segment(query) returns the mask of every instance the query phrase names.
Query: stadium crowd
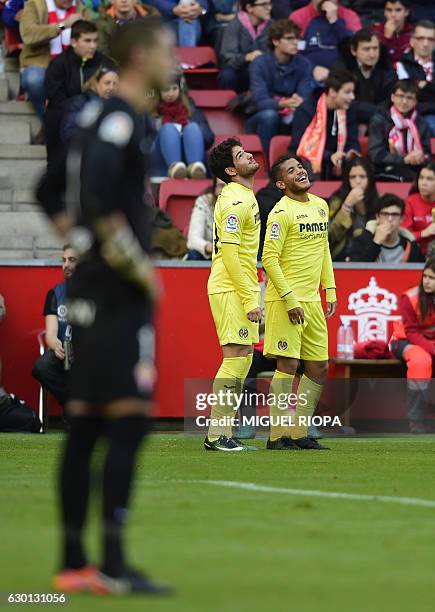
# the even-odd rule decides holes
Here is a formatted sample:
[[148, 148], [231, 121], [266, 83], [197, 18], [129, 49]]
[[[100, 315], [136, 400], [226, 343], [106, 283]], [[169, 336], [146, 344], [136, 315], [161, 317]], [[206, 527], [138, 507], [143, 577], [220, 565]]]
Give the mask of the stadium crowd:
[[[19, 43], [11, 51], [19, 54], [21, 95], [30, 100], [43, 125], [33, 142], [46, 144], [48, 164], [77, 131], [77, 121], [86, 103], [116, 94], [118, 79], [117, 68], [110, 56], [110, 41], [116, 29], [134, 20], [158, 15], [172, 30], [177, 48], [172, 82], [165, 91], [149, 93], [155, 98], [153, 117], [146, 117], [148, 135], [153, 141], [152, 174], [155, 184], [165, 178], [198, 180], [210, 177], [206, 152], [227, 133], [239, 125], [238, 133], [257, 136], [261, 144], [256, 154], [263, 158], [264, 175], [277, 156], [277, 139], [287, 136], [286, 149], [304, 159], [314, 179], [335, 182], [324, 194], [330, 206], [330, 243], [335, 261], [422, 261], [435, 234], [435, 180], [431, 154], [431, 139], [435, 139], [435, 5], [429, 0], [375, 0], [356, 2], [332, 0], [192, 0], [150, 0], [146, 3], [124, 0], [6, 0], [2, 12], [7, 53], [11, 38]], [[160, 257], [210, 258], [212, 214], [218, 186], [211, 186], [191, 197], [191, 218], [172, 222], [166, 210], [156, 214], [156, 254]], [[217, 126], [199, 94], [208, 92], [212, 97], [217, 88], [228, 93], [226, 106], [220, 108], [229, 120]], [[278, 193], [272, 183], [257, 192], [264, 221]], [[394, 199], [380, 199], [375, 185], [380, 182], [404, 183]], [[212, 52], [207, 62], [194, 53], [206, 47]], [[379, 248], [359, 248], [369, 237]], [[188, 48], [190, 60], [183, 59], [183, 48]], [[396, 206], [399, 217], [386, 213]]]

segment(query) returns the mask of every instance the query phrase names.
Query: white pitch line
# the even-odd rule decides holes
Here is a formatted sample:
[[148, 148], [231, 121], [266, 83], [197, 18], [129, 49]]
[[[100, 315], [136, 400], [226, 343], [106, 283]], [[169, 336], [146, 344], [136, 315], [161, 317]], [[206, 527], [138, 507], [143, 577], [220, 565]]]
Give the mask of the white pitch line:
[[296, 489], [270, 486], [244, 482], [211, 480], [189, 480], [183, 482], [240, 489], [257, 492], [283, 494], [298, 496], [327, 498], [334, 499], [343, 499], [359, 501], [375, 501], [387, 503], [394, 503], [404, 505], [435, 508], [435, 500], [430, 500], [418, 498], [358, 494], [312, 490]]

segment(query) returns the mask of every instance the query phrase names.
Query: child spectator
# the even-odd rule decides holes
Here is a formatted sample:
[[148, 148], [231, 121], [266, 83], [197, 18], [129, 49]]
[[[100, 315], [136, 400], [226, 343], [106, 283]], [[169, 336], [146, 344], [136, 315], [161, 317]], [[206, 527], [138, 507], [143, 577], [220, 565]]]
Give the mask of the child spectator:
[[416, 113], [418, 89], [416, 84], [409, 80], [399, 80], [393, 87], [390, 109], [383, 111], [379, 110], [373, 117], [369, 126], [369, 157], [375, 166], [377, 177], [386, 180], [414, 180], [420, 168], [431, 153], [430, 140], [430, 130], [428, 124]]
[[237, 17], [226, 27], [223, 34], [219, 52], [219, 56], [221, 64], [221, 69], [218, 79], [221, 89], [232, 89], [239, 93], [249, 89], [249, 65], [267, 49], [268, 35], [272, 4], [270, 0], [241, 0], [241, 10], [237, 13]]
[[359, 154], [358, 129], [355, 112], [352, 107], [352, 103], [355, 97], [355, 77], [348, 71], [338, 70], [332, 72], [326, 81], [324, 93], [317, 99], [314, 95], [297, 109], [292, 126], [292, 138], [290, 150], [311, 164], [311, 168], [315, 176], [327, 180], [334, 176], [341, 176], [343, 162]]
[[412, 50], [403, 56], [401, 61], [397, 65], [397, 71], [399, 79], [411, 79], [419, 86], [419, 102], [417, 108], [419, 114], [424, 117], [430, 127], [432, 136], [435, 136], [435, 28], [435, 24], [429, 21], [420, 21], [413, 25], [411, 40], [411, 44]]
[[178, 179], [185, 178], [202, 179], [206, 177], [205, 152], [214, 142], [214, 135], [204, 114], [197, 108], [185, 89], [181, 89], [180, 77], [175, 75], [172, 84], [160, 93], [160, 101], [157, 107], [157, 124], [160, 124], [157, 141], [156, 156], [160, 166], [164, 165], [165, 171], [170, 178]]
[[387, 193], [379, 198], [376, 207], [376, 218], [367, 222], [365, 229], [353, 241], [347, 261], [375, 262], [399, 264], [400, 263], [410, 263], [423, 261], [423, 257], [412, 233], [400, 226], [403, 216], [405, 204], [403, 200], [396, 195]]
[[368, 160], [362, 157], [355, 157], [344, 166], [342, 186], [329, 198], [329, 240], [332, 259], [336, 261], [345, 261], [352, 247], [355, 232], [364, 229], [368, 220], [374, 216], [374, 208], [379, 196], [376, 187], [373, 168]]
[[213, 224], [215, 203], [225, 184], [225, 183], [215, 176], [212, 187], [196, 199], [192, 212], [189, 226], [187, 242], [188, 253], [187, 260], [206, 260], [211, 259], [213, 247]]
[[366, 130], [371, 118], [377, 110], [376, 106], [389, 100], [393, 84], [397, 81], [397, 77], [386, 49], [380, 45], [378, 37], [369, 29], [362, 29], [349, 40], [349, 45], [345, 45], [341, 52], [342, 60], [342, 67], [353, 73], [356, 79], [355, 98], [354, 106], [359, 126], [364, 124]]
[[313, 86], [311, 64], [298, 51], [298, 44], [300, 33], [299, 26], [286, 19], [273, 22], [269, 29], [268, 42], [269, 50], [253, 61], [250, 67], [250, 88], [257, 112], [248, 119], [246, 125], [246, 133], [256, 133], [260, 137], [265, 155], [268, 155], [270, 141], [272, 137], [280, 132], [288, 131], [296, 110], [310, 94]]
[[419, 245], [423, 255], [427, 255], [429, 244], [435, 240], [435, 162], [431, 161], [426, 163], [420, 171], [414, 188], [411, 192], [406, 201], [405, 213], [402, 225], [413, 233]]
[[312, 0], [310, 4], [291, 13], [289, 18], [301, 28], [304, 45], [304, 54], [314, 67], [314, 77], [319, 82], [324, 82], [329, 74], [329, 71], [338, 59], [338, 44], [362, 28], [359, 16], [354, 11], [341, 6], [338, 0]]
[[409, 51], [412, 27], [407, 20], [410, 13], [410, 4], [409, 0], [385, 0], [384, 5], [384, 12], [385, 22], [374, 25], [372, 29], [379, 37], [381, 42], [388, 51], [392, 62], [397, 63], [405, 53]]
[[64, 144], [75, 134], [78, 128], [77, 119], [80, 112], [88, 102], [97, 98], [107, 99], [116, 93], [119, 80], [117, 68], [113, 65], [109, 65], [99, 68], [97, 72], [84, 84], [83, 93], [73, 97], [67, 103], [63, 117], [61, 127], [61, 139]]
[[411, 288], [400, 297], [400, 307], [401, 321], [395, 321], [391, 345], [391, 349], [394, 355], [405, 362], [407, 367], [407, 413], [410, 432], [417, 434], [433, 432], [433, 428], [427, 420], [427, 411], [429, 399], [429, 385], [434, 374], [435, 340], [435, 259], [431, 258], [426, 261], [419, 286]]

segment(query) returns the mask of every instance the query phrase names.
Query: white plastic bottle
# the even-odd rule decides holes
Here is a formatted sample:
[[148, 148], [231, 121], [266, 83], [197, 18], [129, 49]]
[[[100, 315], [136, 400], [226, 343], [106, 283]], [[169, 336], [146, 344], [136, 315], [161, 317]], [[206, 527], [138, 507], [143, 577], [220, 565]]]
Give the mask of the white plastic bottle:
[[337, 338], [337, 358], [342, 359], [344, 359], [346, 354], [345, 347], [345, 332], [346, 328], [344, 324], [341, 324], [339, 328], [338, 327]]
[[345, 358], [348, 359], [353, 359], [354, 357], [354, 335], [352, 326], [349, 323], [345, 328], [345, 338], [344, 342], [345, 346]]

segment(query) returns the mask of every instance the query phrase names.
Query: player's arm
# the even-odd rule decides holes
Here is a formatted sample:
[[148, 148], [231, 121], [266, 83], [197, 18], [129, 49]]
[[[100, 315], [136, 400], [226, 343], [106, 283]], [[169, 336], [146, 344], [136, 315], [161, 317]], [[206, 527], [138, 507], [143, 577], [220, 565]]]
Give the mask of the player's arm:
[[321, 274], [321, 283], [322, 287], [326, 292], [326, 318], [330, 317], [335, 313], [337, 305], [336, 288], [335, 280], [328, 238], [326, 236], [324, 240], [324, 253]]
[[230, 201], [223, 209], [222, 221], [220, 229], [220, 239], [221, 245], [222, 261], [230, 277], [235, 290], [239, 296], [242, 303], [247, 314], [255, 312], [254, 321], [259, 320], [257, 310], [259, 310], [257, 295], [248, 284], [239, 259], [239, 250], [241, 242], [243, 238], [243, 228], [246, 216], [246, 211], [242, 204], [235, 208]]
[[262, 257], [263, 265], [279, 296], [284, 301], [287, 312], [294, 311], [297, 319], [293, 322], [303, 322], [303, 311], [299, 302], [283, 273], [280, 263], [280, 259], [281, 255], [289, 228], [289, 221], [286, 211], [276, 214], [273, 210], [269, 215], [267, 225]]
[[66, 178], [66, 150], [62, 150], [55, 158], [48, 167], [46, 172], [41, 178], [36, 189], [36, 197], [40, 205], [51, 220], [57, 231], [65, 239], [73, 224], [73, 220], [67, 212], [65, 204]]
[[56, 356], [60, 359], [64, 359], [65, 355], [62, 343], [58, 337], [58, 320], [56, 315], [51, 314], [45, 316], [45, 325], [46, 335], [45, 340], [47, 345], [49, 349], [53, 350]]

